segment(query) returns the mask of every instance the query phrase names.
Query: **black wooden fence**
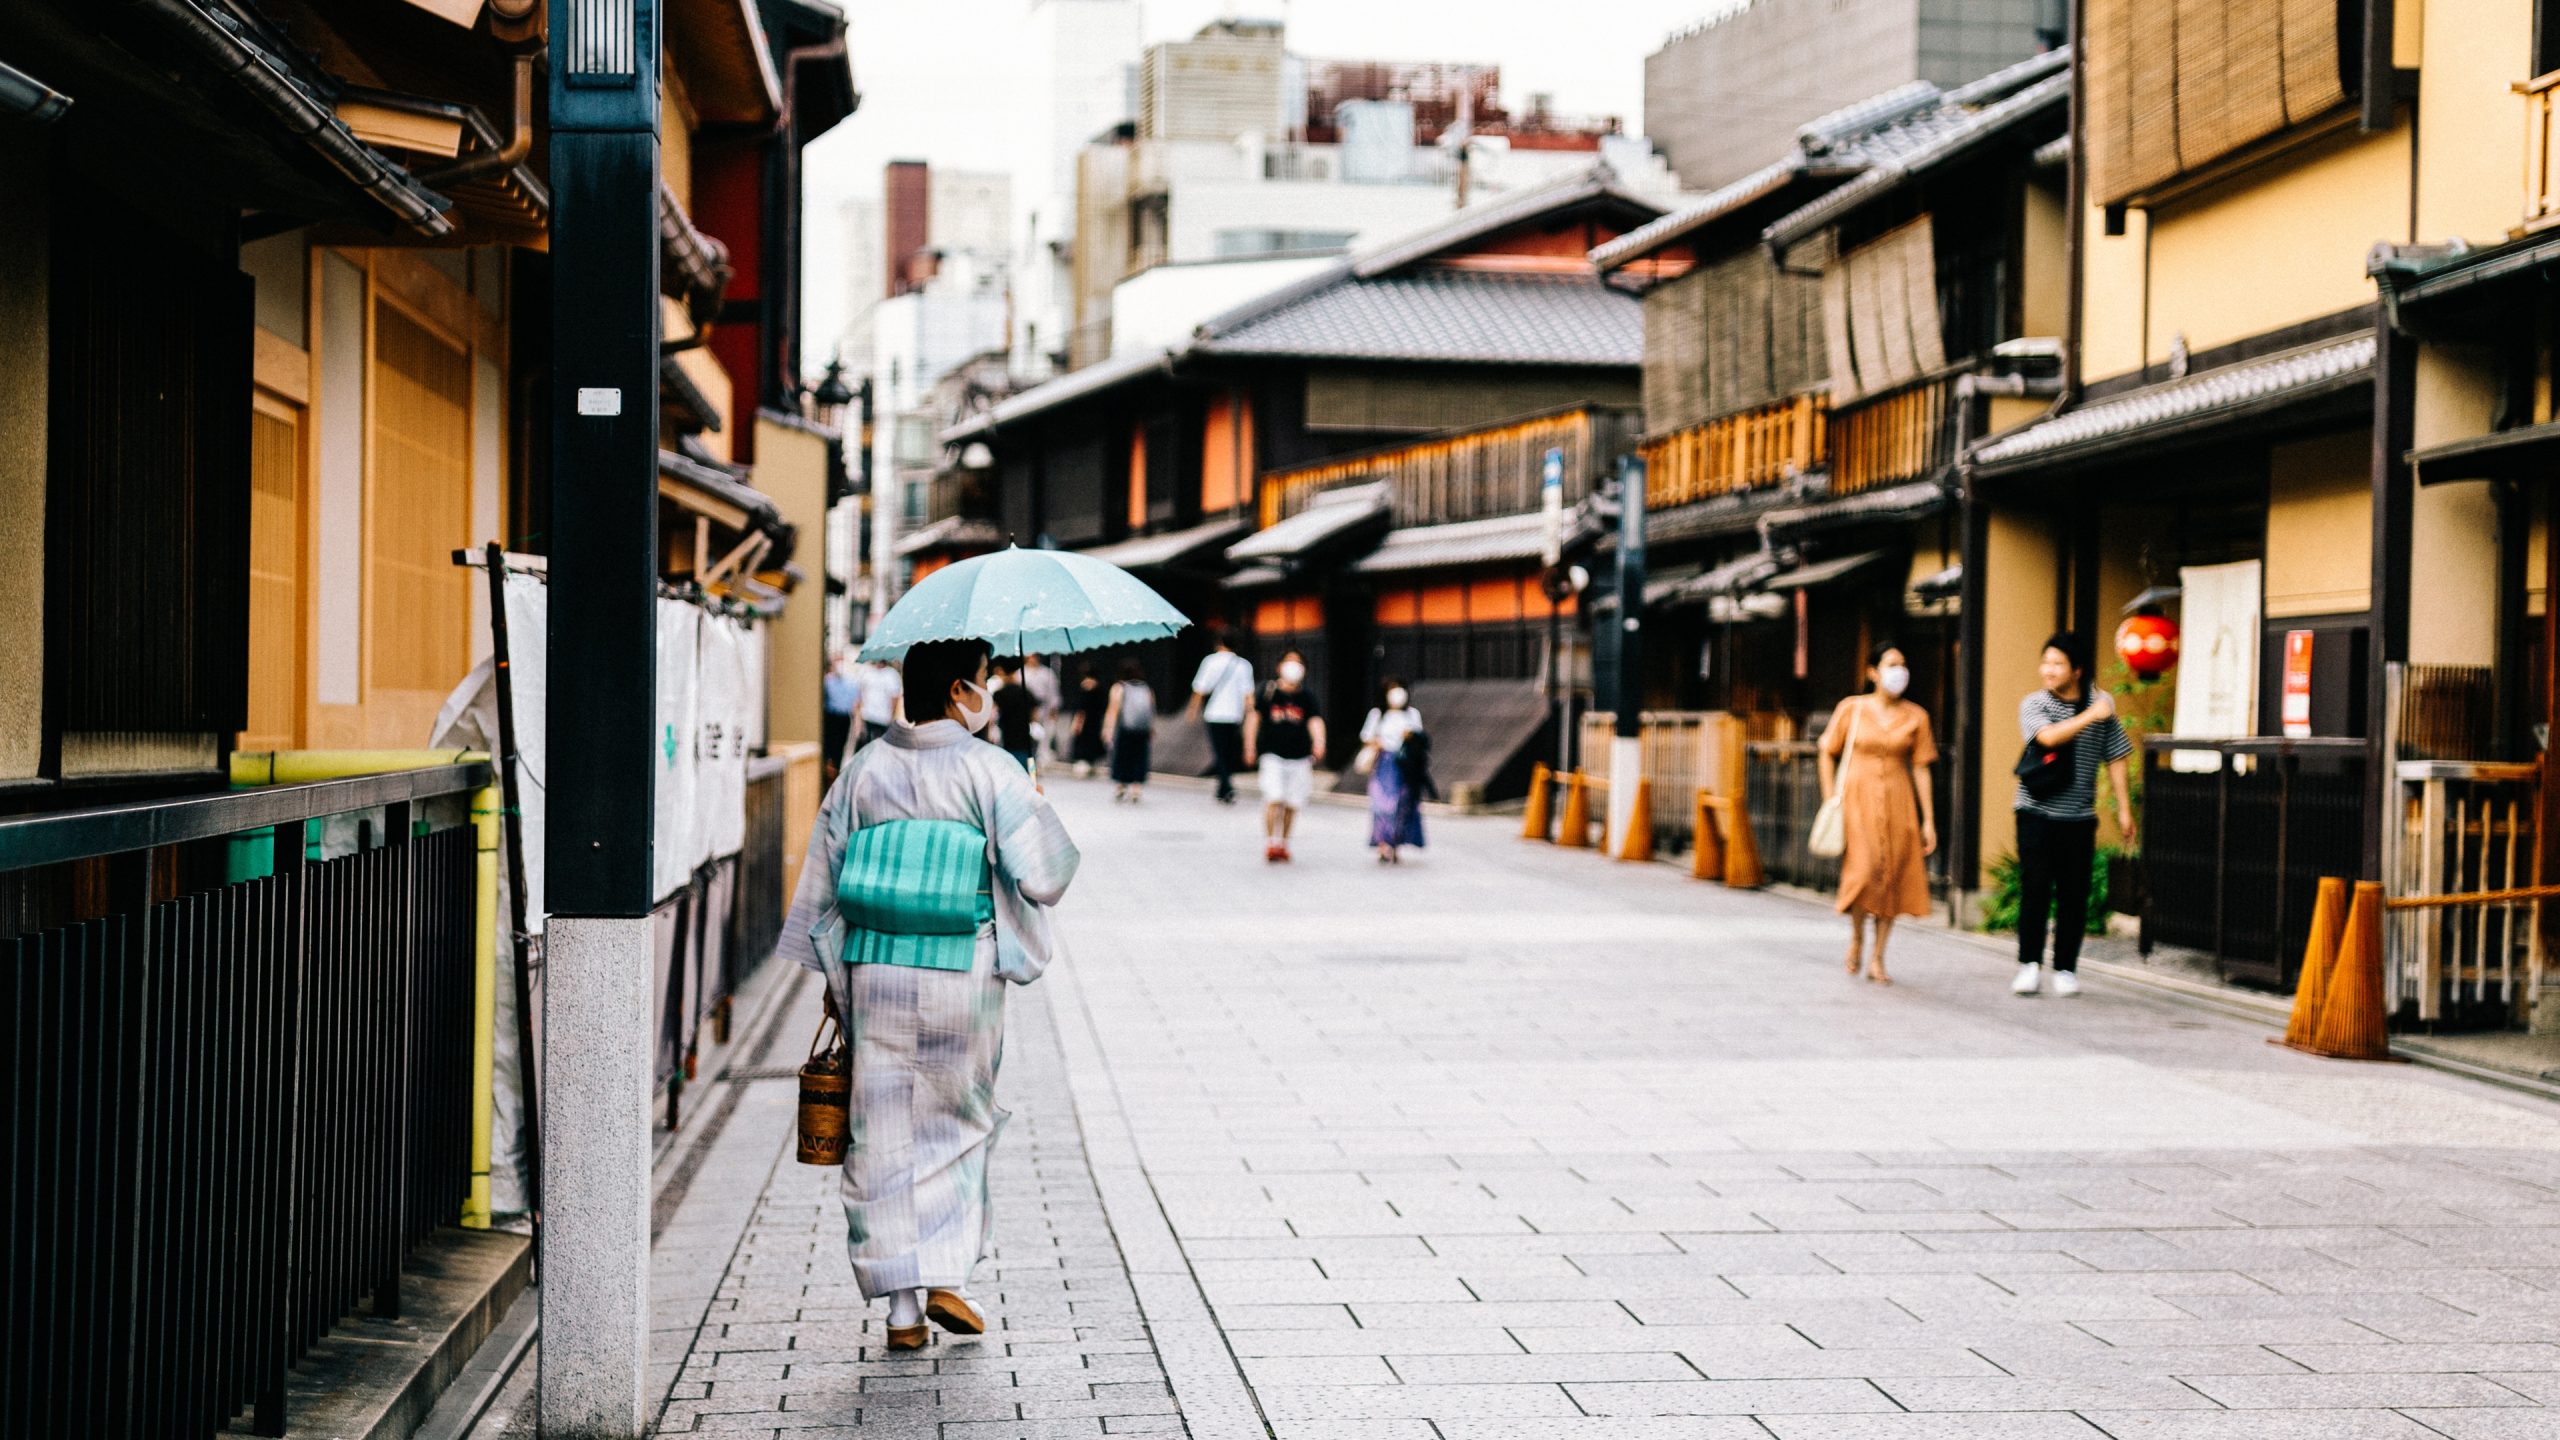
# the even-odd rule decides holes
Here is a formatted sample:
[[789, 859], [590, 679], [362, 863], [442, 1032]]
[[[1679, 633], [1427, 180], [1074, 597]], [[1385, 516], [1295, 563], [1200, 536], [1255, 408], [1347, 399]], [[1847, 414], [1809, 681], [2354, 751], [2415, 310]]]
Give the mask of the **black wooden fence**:
[[[0, 1203], [0, 1435], [204, 1437], [229, 1424], [283, 1434], [287, 1368], [356, 1307], [396, 1317], [403, 1257], [435, 1228], [456, 1219], [469, 1181], [475, 856], [466, 800], [489, 773], [479, 764], [0, 821], [0, 987], [5, 987], [5, 1184]], [[274, 845], [273, 874], [226, 881], [220, 858], [234, 836], [272, 826], [298, 839], [310, 818], [365, 813], [353, 852], [315, 858], [291, 841]]]
[[[2208, 741], [2145, 737], [2142, 853], [2147, 875], [2142, 942], [2178, 945], [2212, 955], [2224, 977], [2279, 991], [2292, 989], [2298, 975], [2319, 877], [2359, 875], [2368, 826], [2370, 746], [2354, 739], [2260, 739]], [[2180, 751], [2214, 757], [2211, 771], [2177, 769], [2170, 757]]]

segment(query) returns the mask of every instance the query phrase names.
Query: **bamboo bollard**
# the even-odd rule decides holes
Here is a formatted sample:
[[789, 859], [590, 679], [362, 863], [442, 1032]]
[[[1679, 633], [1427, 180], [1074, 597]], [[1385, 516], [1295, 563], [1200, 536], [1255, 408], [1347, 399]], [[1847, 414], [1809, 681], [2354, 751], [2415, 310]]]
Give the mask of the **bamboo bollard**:
[[1559, 846], [1569, 848], [1588, 848], [1590, 844], [1588, 778], [1578, 769], [1568, 775], [1565, 784], [1565, 794], [1556, 842]]
[[2378, 882], [2357, 882], [2338, 956], [2327, 985], [2312, 1047], [2314, 1053], [2340, 1058], [2375, 1060], [2388, 1059], [2382, 945], [2383, 888]]
[[1708, 791], [1701, 787], [1694, 793], [1692, 877], [1701, 880], [1722, 880], [1725, 862], [1724, 851]]
[[1652, 789], [1650, 778], [1639, 778], [1636, 783], [1629, 813], [1626, 833], [1620, 837], [1617, 858], [1622, 861], [1652, 861], [1654, 853], [1654, 827], [1652, 819]]
[[1534, 764], [1520, 838], [1541, 841], [1547, 840], [1551, 816], [1550, 788], [1553, 780], [1552, 772], [1542, 761]]
[[1748, 816], [1744, 794], [1738, 791], [1724, 802], [1723, 819], [1726, 826], [1725, 844], [1726, 860], [1724, 879], [1728, 888], [1757, 889], [1765, 884], [1766, 878]]
[[2339, 877], [2322, 877], [2319, 881], [2309, 935], [2289, 1023], [2281, 1044], [2308, 1051], [2312, 1047], [2343, 938], [2349, 897], [2348, 881]]

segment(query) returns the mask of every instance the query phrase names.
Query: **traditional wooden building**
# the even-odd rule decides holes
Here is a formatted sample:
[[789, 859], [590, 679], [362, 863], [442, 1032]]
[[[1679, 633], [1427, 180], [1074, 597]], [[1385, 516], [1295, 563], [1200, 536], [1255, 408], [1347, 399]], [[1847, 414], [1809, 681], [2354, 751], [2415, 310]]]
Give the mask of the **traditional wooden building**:
[[[1424, 572], [1499, 567], [1515, 600], [1498, 615], [1488, 588], [1482, 626], [1508, 635], [1531, 622], [1519, 589], [1538, 564], [1538, 487], [1544, 447], [1519, 437], [1637, 401], [1639, 322], [1635, 301], [1603, 286], [1582, 260], [1589, 249], [1658, 216], [1660, 208], [1605, 167], [1461, 212], [1444, 224], [1358, 254], [1206, 322], [1175, 346], [1119, 356], [1005, 400], [943, 433], [946, 445], [988, 444], [998, 469], [998, 527], [1019, 541], [1090, 550], [1145, 574], [1196, 619], [1287, 635], [1330, 633], [1334, 644], [1317, 676], [1338, 705], [1359, 703], [1389, 660], [1372, 636], [1375, 578], [1413, 599], [1382, 621], [1387, 634], [1444, 624], [1442, 605], [1421, 617]], [[1491, 639], [1477, 655], [1436, 646], [1396, 650], [1422, 685], [1500, 669], [1515, 687], [1536, 669], [1516, 648], [1497, 664]], [[1152, 677], [1169, 700], [1181, 695], [1206, 636], [1198, 629], [1149, 653]], [[1158, 745], [1165, 768], [1189, 768], [1194, 752], [1179, 730]], [[1410, 477], [1321, 507], [1318, 496], [1371, 484], [1391, 473]], [[1363, 598], [1346, 602], [1331, 590], [1348, 565]], [[1290, 529], [1231, 555], [1229, 550], [1267, 524]], [[1421, 478], [1436, 464], [1461, 477], [1437, 489]], [[1346, 644], [1335, 621], [1353, 613], [1360, 638]], [[1379, 542], [1365, 557], [1349, 541]]]

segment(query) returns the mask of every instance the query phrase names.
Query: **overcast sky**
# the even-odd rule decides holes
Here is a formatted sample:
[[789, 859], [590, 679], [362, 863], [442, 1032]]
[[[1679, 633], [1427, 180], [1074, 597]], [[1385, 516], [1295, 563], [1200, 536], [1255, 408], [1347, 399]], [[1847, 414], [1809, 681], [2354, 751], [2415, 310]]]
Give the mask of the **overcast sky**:
[[[806, 175], [807, 307], [812, 352], [823, 351], [845, 306], [840, 257], [846, 244], [838, 208], [847, 196], [878, 194], [884, 162], [908, 158], [965, 169], [1003, 169], [1007, 164], [1009, 34], [1028, 10], [1027, 0], [844, 0], [861, 108], [810, 148]], [[1533, 92], [1549, 92], [1564, 115], [1620, 115], [1631, 132], [1641, 130], [1642, 62], [1669, 34], [1734, 5], [1736, 0], [1161, 0], [1148, 0], [1143, 9], [1144, 41], [1186, 38], [1205, 23], [1229, 14], [1285, 19], [1292, 52], [1315, 58], [1456, 61], [1499, 65], [1505, 103], [1517, 110]]]

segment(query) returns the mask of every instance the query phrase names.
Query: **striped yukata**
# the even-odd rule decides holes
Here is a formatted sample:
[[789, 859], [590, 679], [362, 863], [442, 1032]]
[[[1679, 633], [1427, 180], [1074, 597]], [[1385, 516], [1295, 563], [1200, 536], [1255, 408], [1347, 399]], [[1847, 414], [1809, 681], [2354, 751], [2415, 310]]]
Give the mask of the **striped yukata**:
[[[821, 806], [784, 932], [784, 946], [802, 966], [822, 973], [845, 1017], [853, 1061], [852, 1132], [841, 1184], [854, 1274], [865, 1298], [926, 1287], [962, 1289], [991, 1239], [986, 1162], [1006, 1115], [993, 1101], [1003, 1038], [1004, 985], [1036, 980], [1059, 949], [1047, 916], [1075, 875], [1080, 855], [1046, 800], [1007, 754], [945, 719], [914, 727], [901, 724], [850, 758]], [[993, 838], [992, 922], [981, 930], [967, 971], [844, 962], [849, 930], [837, 903], [837, 881], [850, 834], [863, 827], [899, 820], [958, 820]]]

